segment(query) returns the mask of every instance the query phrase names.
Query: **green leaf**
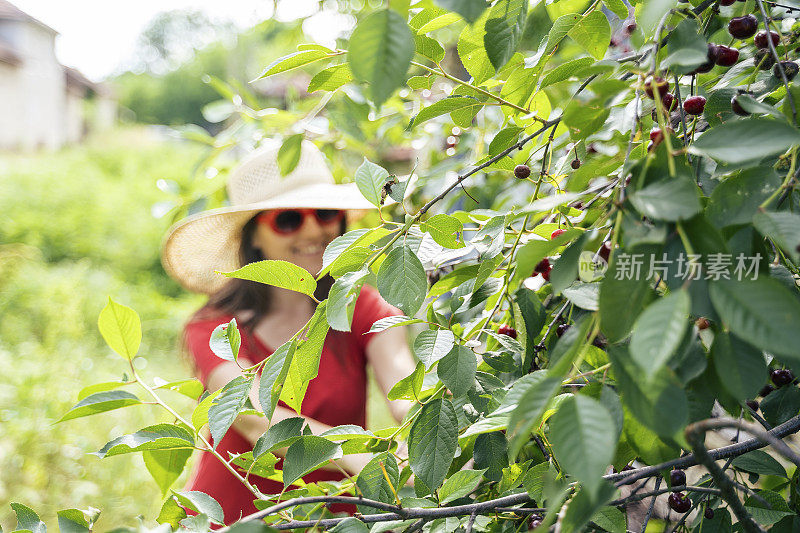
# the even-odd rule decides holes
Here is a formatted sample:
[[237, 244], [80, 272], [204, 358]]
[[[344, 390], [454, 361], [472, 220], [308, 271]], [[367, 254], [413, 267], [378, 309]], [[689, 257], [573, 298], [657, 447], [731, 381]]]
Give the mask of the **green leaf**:
[[133, 359], [137, 353], [142, 339], [141, 322], [137, 313], [129, 307], [115, 302], [109, 297], [108, 303], [100, 313], [98, 320], [98, 327], [103, 338], [112, 350], [129, 360]]
[[797, 349], [800, 344], [800, 328], [796, 328], [800, 321], [800, 301], [777, 280], [760, 276], [758, 279], [738, 281], [721, 279], [709, 281], [709, 293], [715, 309], [729, 330], [756, 347], [781, 356], [792, 362], [800, 362], [800, 353]]
[[527, 14], [528, 0], [500, 0], [491, 8], [488, 18], [485, 23], [484, 47], [493, 67], [498, 70], [510, 60], [516, 50], [523, 31]]
[[436, 490], [443, 482], [454, 458], [457, 447], [458, 423], [453, 404], [448, 400], [436, 399], [430, 401], [423, 406], [420, 414], [411, 426], [408, 442], [409, 450], [409, 464], [416, 477], [421, 481], [431, 490]]
[[588, 57], [584, 57], [563, 63], [547, 73], [542, 80], [540, 87], [542, 89], [548, 86], [571, 78], [575, 76], [590, 65], [594, 64], [594, 60]]
[[182, 427], [171, 424], [156, 424], [144, 428], [134, 433], [118, 437], [109, 442], [94, 454], [101, 458], [147, 450], [186, 448], [194, 448], [194, 437], [189, 431]]
[[257, 282], [302, 293], [313, 297], [316, 287], [316, 282], [313, 276], [301, 267], [289, 262], [280, 260], [265, 260], [251, 263], [239, 269], [231, 272], [217, 272], [229, 278], [243, 279]]
[[434, 78], [432, 75], [427, 75], [425, 76], [413, 76], [408, 79], [407, 82], [408, 87], [415, 90], [431, 89]]
[[396, 316], [391, 316], [380, 319], [373, 323], [368, 333], [373, 333], [400, 326], [423, 322], [423, 320], [408, 317], [404, 315], [398, 315]]
[[220, 525], [224, 525], [224, 515], [223, 510], [219, 503], [212, 497], [207, 494], [200, 491], [173, 491], [173, 493], [181, 505], [195, 512], [204, 514], [212, 521]]
[[563, 121], [569, 128], [570, 134], [573, 140], [579, 140], [584, 139], [598, 131], [605, 122], [610, 113], [610, 109], [603, 103], [597, 102], [585, 102], [576, 100], [572, 100], [567, 106], [564, 112]]
[[714, 367], [721, 384], [732, 396], [741, 402], [755, 397], [758, 392], [764, 384], [764, 378], [767, 374], [767, 364], [761, 351], [739, 339], [735, 335], [723, 331], [715, 333], [711, 351]]
[[279, 347], [270, 355], [262, 368], [261, 373], [259, 387], [259, 402], [264, 413], [269, 421], [270, 420], [280, 397], [288, 373], [297, 347], [297, 339], [292, 339]]
[[349, 66], [346, 62], [341, 64], [334, 65], [318, 72], [310, 81], [306, 92], [312, 93], [319, 90], [334, 91], [347, 83], [353, 81], [353, 76]]
[[356, 171], [355, 176], [355, 181], [363, 196], [376, 207], [380, 207], [383, 201], [382, 193], [385, 185], [390, 178], [389, 173], [383, 167], [371, 162], [365, 157], [363, 162]]
[[211, 393], [198, 403], [192, 414], [191, 422], [196, 432], [200, 430], [204, 425], [208, 423], [208, 412], [213, 401], [221, 394], [222, 390], [221, 388]]
[[637, 320], [634, 327], [630, 345], [630, 349], [633, 359], [648, 377], [652, 376], [664, 366], [674, 354], [680, 344], [688, 325], [688, 317], [691, 305], [691, 301], [688, 292], [684, 290], [678, 290], [658, 300], [647, 307]]
[[437, 371], [438, 376], [442, 382], [451, 392], [455, 398], [459, 397], [467, 393], [474, 385], [477, 366], [477, 358], [472, 349], [462, 345], [456, 345], [438, 362]]
[[289, 446], [284, 459], [283, 482], [286, 488], [306, 474], [316, 469], [323, 464], [331, 460], [339, 459], [343, 456], [341, 446], [320, 436], [306, 435], [297, 440]]
[[414, 400], [418, 400], [422, 386], [425, 373], [425, 366], [421, 361], [417, 363], [414, 371], [409, 375], [397, 382], [388, 393], [387, 398], [391, 401], [399, 399]]
[[449, 478], [446, 481], [439, 491], [440, 504], [446, 504], [463, 497], [467, 496], [477, 488], [485, 473], [486, 469], [478, 470], [473, 470], [465, 469], [455, 473]]
[[[790, 508], [784, 498], [779, 494], [773, 491], [767, 490], [756, 490], [756, 494], [749, 497], [745, 500], [744, 505], [746, 510], [757, 523], [766, 526], [771, 526], [786, 516], [795, 514]], [[756, 495], [761, 498], [759, 500]]]
[[280, 397], [283, 401], [298, 413], [302, 412], [301, 407], [309, 382], [317, 376], [323, 345], [329, 329], [326, 319], [326, 308], [329, 301], [325, 300], [318, 305], [307, 329], [307, 338], [299, 343], [291, 362], [289, 369]]
[[568, 35], [586, 51], [598, 60], [603, 59], [605, 53], [608, 48], [611, 36], [611, 29], [608, 20], [601, 10], [595, 10], [583, 16], [569, 31]]
[[349, 517], [336, 524], [337, 525], [333, 528], [329, 530], [333, 533], [369, 533], [370, 529], [364, 522], [355, 517]]
[[350, 46], [348, 54], [348, 62], [356, 80], [369, 84], [369, 89], [372, 100], [378, 108], [395, 90], [403, 85], [415, 50], [414, 36], [402, 16], [391, 10], [381, 10], [372, 13], [358, 23], [350, 38]]
[[192, 449], [171, 449], [169, 450], [145, 450], [142, 455], [145, 465], [148, 471], [160, 489], [163, 496], [167, 494], [169, 490], [183, 472], [187, 462], [194, 450]]
[[513, 411], [509, 419], [507, 436], [510, 442], [508, 450], [509, 457], [513, 462], [522, 448], [529, 440], [531, 432], [538, 427], [546, 409], [553, 397], [559, 389], [562, 380], [556, 377], [549, 377], [545, 371], [539, 371], [531, 374], [525, 391], [519, 399], [517, 407]]
[[768, 198], [781, 184], [781, 180], [772, 168], [762, 166], [744, 170], [726, 179], [716, 186], [711, 193], [705, 212], [706, 216], [710, 222], [719, 227], [749, 223], [757, 212], [760, 204]]
[[125, 391], [106, 391], [92, 394], [79, 401], [64, 415], [57, 421], [59, 422], [92, 415], [142, 403], [135, 395]]
[[679, 67], [678, 72], [687, 73], [707, 61], [708, 47], [701, 30], [696, 22], [692, 19], [686, 18], [669, 34], [668, 44], [668, 55], [664, 62], [664, 66]]
[[[395, 503], [394, 493], [401, 488], [398, 486], [399, 478], [399, 470], [395, 457], [387, 452], [383, 452], [375, 455], [364, 467], [359, 473], [356, 479], [356, 484], [364, 498], [375, 500], [387, 503]], [[374, 508], [371, 512], [375, 512]]]
[[216, 356], [224, 360], [234, 362], [238, 360], [238, 356], [241, 343], [241, 337], [234, 317], [229, 323], [217, 326], [212, 332], [209, 343], [209, 347]]
[[760, 409], [765, 419], [774, 427], [783, 423], [795, 416], [800, 412], [800, 390], [796, 387], [784, 386], [772, 392], [765, 398], [761, 402]]
[[466, 70], [473, 78], [473, 83], [478, 85], [491, 78], [495, 74], [495, 70], [488, 56], [484, 46], [485, 22], [488, 18], [488, 10], [470, 26], [466, 26], [462, 31], [457, 42], [457, 49], [459, 57]]
[[271, 426], [257, 441], [253, 449], [253, 458], [258, 459], [261, 455], [292, 444], [296, 440], [301, 437], [305, 419], [298, 417], [290, 417], [282, 420]]
[[23, 530], [29, 531], [32, 533], [46, 533], [46, 526], [43, 521], [39, 518], [38, 514], [28, 507], [22, 504], [12, 502], [10, 505], [16, 515], [17, 522], [16, 531]]
[[454, 13], [450, 13], [442, 9], [434, 7], [435, 8], [426, 8], [412, 18], [408, 25], [418, 34], [425, 34], [450, 25], [460, 20], [460, 16]]
[[627, 5], [621, 0], [603, 0], [606, 7], [623, 20], [627, 18], [629, 14]]
[[660, 220], [674, 221], [688, 219], [700, 212], [701, 206], [697, 191], [697, 186], [688, 179], [679, 177], [663, 179], [651, 184], [644, 188], [633, 193], [630, 197], [630, 201], [641, 214], [650, 218]]
[[223, 437], [231, 426], [246, 402], [253, 381], [242, 376], [238, 376], [231, 381], [222, 388], [222, 393], [216, 397], [209, 408], [208, 414], [209, 428], [216, 448]]
[[558, 46], [563, 39], [567, 36], [569, 32], [581, 19], [581, 15], [576, 13], [571, 13], [557, 17], [549, 31], [545, 50], [540, 61], [544, 61]]
[[278, 151], [277, 160], [280, 172], [282, 176], [286, 176], [294, 170], [299, 162], [300, 158], [304, 134], [296, 134], [285, 138]]
[[157, 378], [153, 381], [157, 382], [154, 389], [163, 389], [177, 392], [194, 400], [198, 400], [204, 390], [203, 384], [196, 378], [190, 378], [167, 382], [166, 382]]
[[610, 533], [626, 533], [627, 529], [627, 522], [626, 515], [616, 507], [607, 506], [600, 509], [592, 516], [591, 521]]
[[338, 331], [350, 331], [354, 309], [360, 290], [370, 272], [365, 267], [359, 270], [348, 272], [335, 281], [329, 292], [328, 299], [328, 304], [326, 308], [326, 319], [328, 324], [334, 329]]
[[640, 4], [642, 8], [637, 18], [644, 34], [649, 36], [654, 33], [661, 19], [669, 10], [674, 8], [677, 4], [677, 0], [650, 0]]
[[131, 383], [126, 381], [114, 381], [112, 382], [107, 382], [99, 383], [87, 386], [80, 390], [76, 399], [81, 400], [92, 394], [99, 392], [104, 392], [116, 389]]
[[291, 70], [317, 61], [324, 58], [329, 57], [329, 53], [323, 50], [314, 49], [304, 50], [292, 53], [275, 60], [269, 65], [257, 79], [260, 79]]
[[91, 524], [87, 521], [86, 517], [82, 511], [75, 508], [57, 511], [57, 517], [60, 533], [88, 533], [91, 529]]
[[[784, 122], [763, 118], [748, 118], [728, 122], [710, 129], [703, 133], [689, 148], [689, 153], [707, 156], [731, 164], [740, 164], [784, 152], [790, 148], [800, 143], [800, 131]], [[747, 150], [742, 150], [741, 146], [747, 146]]]
[[788, 212], [757, 212], [753, 218], [753, 223], [757, 230], [763, 235], [771, 239], [781, 248], [797, 261], [800, 256], [800, 215]]
[[415, 116], [411, 120], [408, 127], [409, 129], [435, 117], [461, 109], [473, 109], [477, 110], [485, 104], [481, 101], [471, 96], [459, 96], [456, 95], [443, 98], [424, 108]]
[[419, 309], [424, 301], [427, 288], [427, 278], [422, 263], [415, 253], [406, 244], [392, 249], [381, 265], [377, 275], [377, 289], [386, 302], [397, 307], [408, 316], [413, 316]]
[[761, 475], [771, 475], [788, 478], [785, 468], [775, 459], [770, 455], [762, 450], [753, 450], [732, 460], [732, 466], [740, 470]]
[[425, 330], [419, 333], [414, 342], [413, 347], [414, 353], [417, 357], [425, 366], [427, 370], [435, 363], [448, 354], [454, 345], [455, 337], [452, 331], [444, 329], [437, 329], [435, 330]]
[[463, 239], [462, 235], [463, 231], [463, 225], [458, 219], [446, 214], [437, 214], [420, 224], [420, 229], [424, 232], [429, 233], [437, 243], [446, 248], [455, 249], [464, 247]]
[[441, 62], [445, 56], [445, 50], [438, 41], [425, 35], [419, 34], [414, 36], [416, 52], [436, 63]]
[[578, 274], [579, 260], [584, 244], [589, 237], [587, 233], [583, 233], [576, 241], [572, 243], [564, 250], [559, 258], [554, 262], [550, 276], [550, 280], [554, 294], [558, 294], [575, 280]]
[[563, 518], [562, 526], [565, 531], [586, 531], [585, 525], [591, 520], [595, 513], [612, 499], [617, 491], [613, 485], [606, 481], [602, 481], [599, 490], [592, 492], [585, 487], [580, 488], [569, 503]]
[[[630, 278], [621, 274], [625, 274], [624, 267], [619, 264], [620, 251], [614, 253], [608, 270], [600, 285], [599, 304], [601, 330], [611, 342], [616, 342], [626, 337], [631, 330], [636, 319], [643, 309], [650, 290], [648, 282], [645, 276]], [[651, 247], [633, 248], [626, 253], [655, 253], [658, 249]]]
[[597, 401], [589, 397], [581, 395], [574, 395], [566, 398], [559, 406], [558, 410], [550, 419], [550, 440], [555, 456], [562, 468], [575, 477], [593, 494], [599, 488], [604, 472], [613, 459], [617, 441], [614, 421], [608, 411]]
[[484, 0], [435, 0], [435, 3], [448, 10], [457, 13], [463, 17], [468, 23], [473, 24], [483, 13], [490, 5]]

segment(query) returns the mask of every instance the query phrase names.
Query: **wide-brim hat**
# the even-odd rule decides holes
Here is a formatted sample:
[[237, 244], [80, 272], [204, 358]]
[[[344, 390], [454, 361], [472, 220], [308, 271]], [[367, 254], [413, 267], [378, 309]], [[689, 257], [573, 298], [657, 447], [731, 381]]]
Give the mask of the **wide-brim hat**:
[[241, 267], [239, 254], [243, 226], [256, 214], [265, 210], [289, 208], [346, 209], [350, 217], [376, 207], [363, 196], [354, 183], [336, 184], [324, 156], [311, 141], [302, 141], [300, 159], [294, 170], [285, 176], [281, 175], [278, 163], [279, 144], [271, 143], [254, 152], [232, 171], [227, 184], [229, 206], [199, 213], [176, 223], [168, 232], [162, 244], [162, 263], [167, 273], [187, 289], [193, 292], [212, 294], [224, 285], [228, 279], [214, 271], [231, 271]]

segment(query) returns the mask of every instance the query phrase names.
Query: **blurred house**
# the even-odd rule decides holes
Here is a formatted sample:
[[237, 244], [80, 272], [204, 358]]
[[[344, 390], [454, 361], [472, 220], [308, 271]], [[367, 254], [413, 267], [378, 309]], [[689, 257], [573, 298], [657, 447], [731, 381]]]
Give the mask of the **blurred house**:
[[12, 149], [31, 150], [40, 148], [55, 149], [65, 144], [79, 142], [88, 132], [105, 129], [113, 125], [116, 119], [116, 103], [108, 86], [90, 81], [78, 71], [59, 64], [55, 54], [55, 30], [27, 14], [6, 0], [0, 0], [0, 149]]

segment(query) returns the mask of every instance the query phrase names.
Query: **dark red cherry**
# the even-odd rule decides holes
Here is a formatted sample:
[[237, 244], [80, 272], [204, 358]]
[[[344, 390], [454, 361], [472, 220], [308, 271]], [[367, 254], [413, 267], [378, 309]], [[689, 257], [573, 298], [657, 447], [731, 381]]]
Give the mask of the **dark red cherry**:
[[609, 260], [611, 249], [611, 241], [605, 241], [601, 246], [600, 250], [598, 251], [598, 255], [603, 258], [607, 263]]
[[776, 369], [771, 371], [770, 375], [771, 379], [776, 386], [781, 387], [790, 384], [794, 378], [793, 374], [790, 370], [786, 369]]
[[581, 162], [580, 160], [576, 158], [577, 159], [572, 160], [571, 163], [571, 168], [575, 170], [579, 169], [580, 168], [582, 163]]
[[739, 53], [738, 49], [719, 44], [717, 47], [715, 60], [717, 65], [725, 67], [729, 67], [735, 65], [739, 58]]
[[517, 165], [514, 169], [514, 175], [519, 179], [525, 179], [529, 177], [531, 173], [531, 170], [529, 166], [524, 164], [520, 164], [522, 165]]
[[[799, 68], [796, 62], [790, 61], [782, 61], [778, 64], [783, 68], [784, 73], [786, 76], [787, 80], [791, 80], [798, 74]], [[777, 64], [772, 67], [773, 76], [779, 79], [781, 79], [780, 71]]]
[[747, 406], [754, 411], [758, 411], [759, 407], [759, 402], [755, 400], [747, 400], [746, 403]]
[[512, 327], [506, 324], [502, 324], [498, 329], [499, 334], [508, 336], [515, 339], [517, 338], [517, 331]]
[[720, 2], [719, 2], [721, 6], [729, 6], [734, 4], [736, 0], [720, 0]]
[[698, 330], [704, 330], [709, 328], [710, 324], [708, 320], [704, 317], [700, 317], [696, 320], [695, 325], [697, 326]]
[[684, 513], [688, 512], [691, 508], [692, 504], [690, 500], [681, 493], [678, 492], [670, 494], [668, 501], [670, 507], [675, 511], [679, 513]]
[[662, 99], [661, 100], [666, 110], [671, 111], [675, 108], [677, 104], [677, 100], [672, 93], [667, 93], [662, 95]]
[[734, 38], [741, 39], [745, 39], [751, 37], [756, 33], [758, 25], [758, 20], [754, 15], [749, 14], [741, 17], [735, 17], [731, 19], [728, 25], [728, 31]]
[[670, 487], [685, 486], [686, 484], [686, 475], [684, 470], [680, 469], [673, 469], [670, 473]]
[[704, 512], [704, 516], [705, 518], [710, 520], [713, 519], [714, 515], [714, 511], [712, 508], [708, 507], [707, 506]]
[[[756, 34], [754, 38], [754, 42], [757, 48], [762, 49], [766, 49], [769, 47], [769, 43], [768, 36], [767, 32], [762, 30]], [[780, 42], [780, 38], [779, 34], [773, 31], [769, 31], [769, 36], [772, 40], [773, 46], [777, 46]]]
[[731, 100], [731, 105], [732, 111], [736, 114], [740, 116], [748, 116], [751, 114], [744, 109], [741, 105], [739, 101], [739, 95], [735, 95]]
[[566, 324], [561, 324], [556, 328], [556, 333], [559, 338], [570, 328], [570, 325]]
[[553, 231], [550, 238], [552, 240], [556, 238], [562, 234], [566, 232], [566, 230], [562, 229], [555, 229], [557, 230]]
[[644, 88], [645, 93], [649, 98], [654, 99], [656, 87], [657, 87], [658, 93], [662, 96], [668, 92], [670, 86], [668, 81], [661, 77], [656, 77], [650, 76], [645, 79]]
[[765, 397], [769, 394], [775, 390], [773, 386], [769, 384], [766, 384], [759, 392], [759, 396], [764, 397]]
[[706, 98], [702, 96], [692, 96], [683, 101], [683, 108], [686, 113], [692, 115], [700, 115], [703, 113], [706, 102]]
[[544, 258], [537, 264], [534, 270], [534, 272], [538, 273], [542, 273], [550, 270], [551, 266], [548, 258]]

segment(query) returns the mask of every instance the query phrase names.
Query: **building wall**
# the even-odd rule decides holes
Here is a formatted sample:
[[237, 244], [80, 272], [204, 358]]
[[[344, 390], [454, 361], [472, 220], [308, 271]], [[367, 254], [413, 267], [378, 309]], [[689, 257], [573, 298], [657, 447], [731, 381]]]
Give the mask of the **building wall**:
[[[16, 149], [19, 145], [23, 130], [21, 102], [22, 82], [21, 67], [0, 62], [0, 149]], [[0, 20], [0, 39], [9, 44], [13, 44], [18, 35], [18, 23], [13, 21]]]
[[84, 114], [84, 99], [85, 90], [79, 88], [67, 86], [64, 107], [64, 114], [65, 142], [70, 143], [77, 143], [83, 138], [85, 125]]

